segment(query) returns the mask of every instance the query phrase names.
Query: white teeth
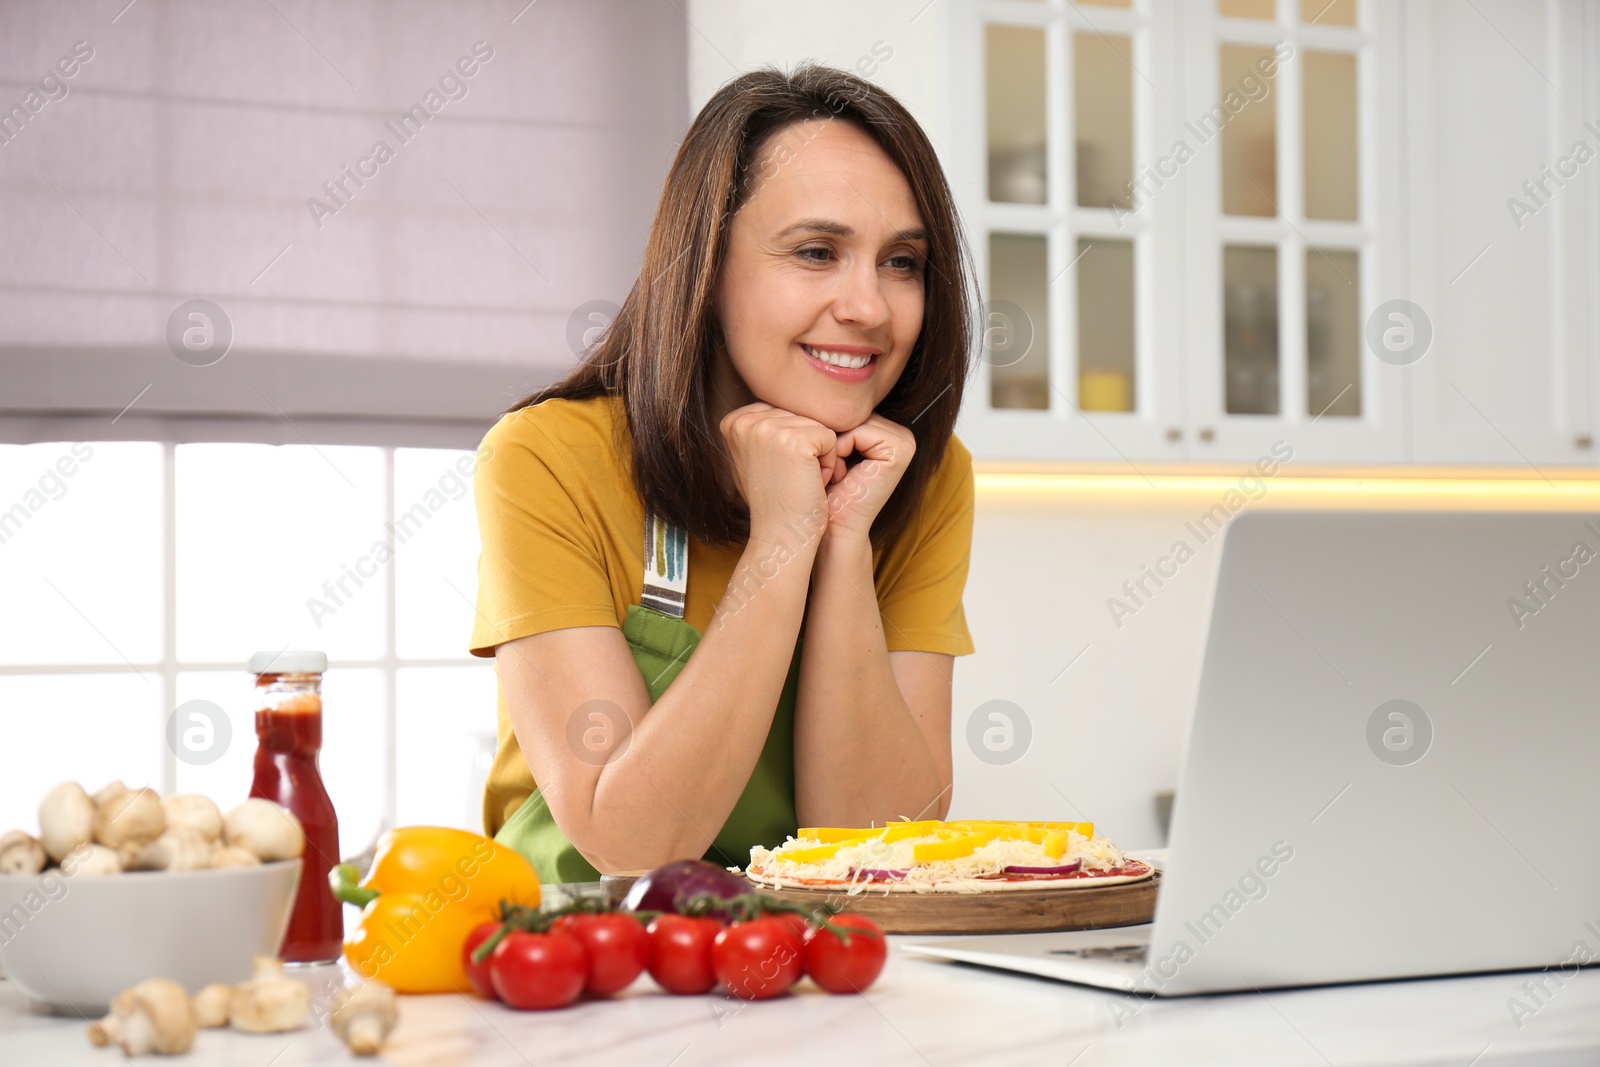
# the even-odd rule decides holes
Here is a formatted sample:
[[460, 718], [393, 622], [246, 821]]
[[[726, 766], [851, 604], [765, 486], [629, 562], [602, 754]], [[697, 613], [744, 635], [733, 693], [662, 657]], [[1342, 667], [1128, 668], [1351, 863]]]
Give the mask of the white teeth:
[[819, 360], [834, 366], [853, 369], [866, 366], [871, 360], [871, 355], [861, 355], [857, 356], [822, 350], [803, 345], [807, 352]]

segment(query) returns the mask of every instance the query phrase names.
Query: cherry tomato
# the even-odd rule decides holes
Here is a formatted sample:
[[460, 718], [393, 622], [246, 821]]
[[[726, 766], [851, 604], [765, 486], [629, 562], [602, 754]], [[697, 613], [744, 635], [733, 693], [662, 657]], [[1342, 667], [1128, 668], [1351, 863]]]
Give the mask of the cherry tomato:
[[569, 934], [514, 931], [506, 936], [490, 955], [490, 974], [494, 991], [508, 1006], [519, 1009], [546, 1009], [562, 1007], [572, 1003], [582, 991], [587, 973], [587, 956], [582, 943]]
[[778, 912], [770, 916], [788, 924], [803, 942], [808, 933], [810, 928], [804, 917], [795, 912]]
[[850, 930], [847, 942], [828, 930], [819, 928], [811, 930], [804, 944], [804, 960], [806, 971], [820, 987], [832, 993], [862, 992], [874, 982], [884, 967], [887, 955], [887, 943], [880, 927], [868, 917], [854, 914], [835, 915], [829, 920], [833, 925]]
[[717, 983], [711, 962], [711, 945], [724, 927], [718, 920], [708, 917], [690, 917], [667, 913], [654, 918], [647, 927], [648, 945], [648, 967], [651, 977], [668, 992], [680, 994], [696, 994], [708, 992]]
[[585, 992], [600, 996], [613, 994], [629, 986], [646, 968], [650, 955], [650, 940], [643, 925], [630, 915], [619, 913], [579, 914], [561, 917], [551, 928], [569, 933], [583, 943], [587, 953], [588, 965]]
[[490, 1000], [498, 998], [492, 984], [489, 959], [485, 958], [482, 963], [473, 963], [472, 956], [477, 947], [500, 928], [501, 923], [497, 921], [489, 921], [476, 926], [468, 935], [463, 944], [462, 953], [462, 961], [469, 982], [476, 993]]
[[717, 935], [712, 946], [711, 959], [716, 978], [730, 995], [749, 1000], [772, 998], [786, 992], [803, 974], [803, 943], [791, 924], [774, 915], [743, 922], [736, 922]]

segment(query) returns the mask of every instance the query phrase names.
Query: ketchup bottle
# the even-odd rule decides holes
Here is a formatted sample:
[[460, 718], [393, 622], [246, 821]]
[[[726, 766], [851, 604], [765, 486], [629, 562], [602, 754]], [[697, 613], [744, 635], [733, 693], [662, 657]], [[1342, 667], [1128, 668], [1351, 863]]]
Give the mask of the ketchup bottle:
[[318, 759], [322, 741], [321, 677], [327, 666], [326, 653], [311, 651], [257, 652], [249, 660], [260, 702], [256, 714], [257, 747], [250, 797], [270, 799], [291, 811], [299, 819], [306, 836], [302, 870], [293, 910], [279, 954], [285, 962], [310, 963], [336, 961], [340, 955], [343, 931], [342, 907], [331, 891], [328, 874], [338, 862], [337, 816], [320, 776]]

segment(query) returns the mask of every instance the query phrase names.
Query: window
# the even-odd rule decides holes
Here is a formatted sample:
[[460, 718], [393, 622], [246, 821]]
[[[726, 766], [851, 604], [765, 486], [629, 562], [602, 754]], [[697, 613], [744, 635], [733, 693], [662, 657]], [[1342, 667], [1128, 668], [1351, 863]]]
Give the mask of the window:
[[[381, 826], [424, 822], [480, 830], [479, 803], [496, 730], [493, 666], [466, 653], [475, 596], [478, 544], [471, 490], [473, 452], [401, 448], [94, 442], [0, 447], [0, 683], [0, 825], [32, 826], [42, 794], [59, 780], [76, 779], [92, 791], [114, 778], [169, 791], [203, 792], [227, 807], [243, 799], [250, 785], [254, 749], [252, 680], [243, 667], [251, 652], [290, 645], [328, 652], [322, 773], [340, 817], [342, 854], [364, 849]], [[180, 758], [166, 743], [167, 718], [181, 703], [201, 698], [225, 710], [231, 735], [220, 756], [207, 763]], [[392, 546], [393, 561], [381, 564], [379, 546]]]

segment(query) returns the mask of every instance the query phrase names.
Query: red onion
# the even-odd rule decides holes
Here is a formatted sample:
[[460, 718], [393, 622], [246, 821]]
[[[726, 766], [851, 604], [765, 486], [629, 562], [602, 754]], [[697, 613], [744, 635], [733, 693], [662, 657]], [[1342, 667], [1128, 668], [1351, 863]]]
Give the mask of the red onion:
[[624, 911], [677, 911], [677, 905], [695, 895], [709, 893], [721, 899], [728, 899], [749, 891], [750, 887], [742, 878], [713, 863], [702, 860], [684, 860], [670, 863], [638, 878], [630, 888], [622, 904]]
[[864, 876], [870, 880], [900, 880], [905, 878], [909, 871], [902, 869], [853, 868], [851, 872], [851, 878], [854, 879], [858, 876]]
[[1066, 866], [1052, 867], [1008, 866], [1002, 869], [1004, 874], [1031, 875], [1062, 875], [1078, 871], [1082, 866], [1082, 861], [1080, 860]]

